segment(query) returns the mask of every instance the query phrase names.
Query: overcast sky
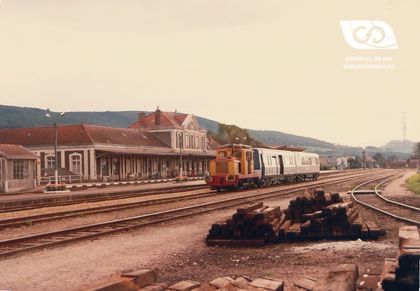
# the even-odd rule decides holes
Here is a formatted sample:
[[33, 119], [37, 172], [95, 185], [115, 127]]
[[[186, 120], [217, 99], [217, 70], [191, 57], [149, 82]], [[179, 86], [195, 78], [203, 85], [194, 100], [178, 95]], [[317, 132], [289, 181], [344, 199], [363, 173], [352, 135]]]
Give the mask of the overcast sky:
[[[247, 128], [276, 130], [348, 145], [382, 145], [392, 139], [402, 139], [402, 112], [407, 112], [407, 139], [420, 141], [420, 34], [420, 1], [336, 1], [283, 1], [177, 0], [53, 1], [22, 1], [0, 0], [0, 104], [45, 108], [64, 111], [139, 110], [154, 110], [158, 104], [162, 110], [187, 112], [219, 121]], [[339, 22], [352, 19], [383, 20], [393, 28], [399, 50], [357, 50], [346, 44]], [[357, 56], [391, 57], [394, 69], [373, 71], [347, 70], [343, 68], [346, 58]]]

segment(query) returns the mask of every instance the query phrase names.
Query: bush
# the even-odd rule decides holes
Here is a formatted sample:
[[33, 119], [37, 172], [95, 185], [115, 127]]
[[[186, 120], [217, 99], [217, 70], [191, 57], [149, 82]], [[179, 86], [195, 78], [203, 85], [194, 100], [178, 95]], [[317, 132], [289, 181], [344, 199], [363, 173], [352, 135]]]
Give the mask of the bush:
[[60, 183], [56, 185], [55, 183], [51, 183], [47, 184], [45, 189], [47, 190], [45, 191], [62, 191], [67, 190], [66, 184], [64, 183]]
[[420, 174], [414, 174], [406, 180], [406, 185], [407, 189], [408, 189], [413, 192], [417, 194], [420, 194]]
[[178, 176], [178, 177], [175, 178], [175, 182], [184, 182], [188, 181], [188, 178], [185, 176], [182, 177], [182, 178]]

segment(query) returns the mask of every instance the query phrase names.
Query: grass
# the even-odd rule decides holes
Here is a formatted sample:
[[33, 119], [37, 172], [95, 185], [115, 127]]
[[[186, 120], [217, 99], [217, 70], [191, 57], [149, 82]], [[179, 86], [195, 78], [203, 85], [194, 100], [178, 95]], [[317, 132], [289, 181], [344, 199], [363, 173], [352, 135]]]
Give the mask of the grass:
[[420, 174], [415, 174], [411, 176], [406, 180], [406, 185], [407, 189], [417, 194], [420, 194]]

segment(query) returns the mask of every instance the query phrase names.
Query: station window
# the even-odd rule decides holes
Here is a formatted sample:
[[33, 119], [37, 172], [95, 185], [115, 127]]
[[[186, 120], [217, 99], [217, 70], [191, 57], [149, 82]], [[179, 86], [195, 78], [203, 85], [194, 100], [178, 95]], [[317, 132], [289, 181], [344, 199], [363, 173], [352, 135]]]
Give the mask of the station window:
[[25, 178], [29, 176], [29, 161], [25, 160], [13, 160], [13, 179], [20, 180]]
[[55, 157], [53, 156], [47, 156], [46, 159], [46, 168], [49, 169], [54, 169], [55, 167]]
[[81, 155], [79, 154], [73, 154], [71, 155], [70, 156], [70, 171], [71, 171], [78, 174], [82, 173], [82, 162]]

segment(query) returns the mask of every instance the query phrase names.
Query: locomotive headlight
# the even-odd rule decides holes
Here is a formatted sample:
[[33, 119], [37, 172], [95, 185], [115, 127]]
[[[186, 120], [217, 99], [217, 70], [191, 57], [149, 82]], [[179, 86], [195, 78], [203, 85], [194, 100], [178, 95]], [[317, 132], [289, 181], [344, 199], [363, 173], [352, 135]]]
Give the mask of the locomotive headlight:
[[235, 176], [231, 175], [228, 175], [226, 178], [227, 181], [234, 181], [235, 180]]

